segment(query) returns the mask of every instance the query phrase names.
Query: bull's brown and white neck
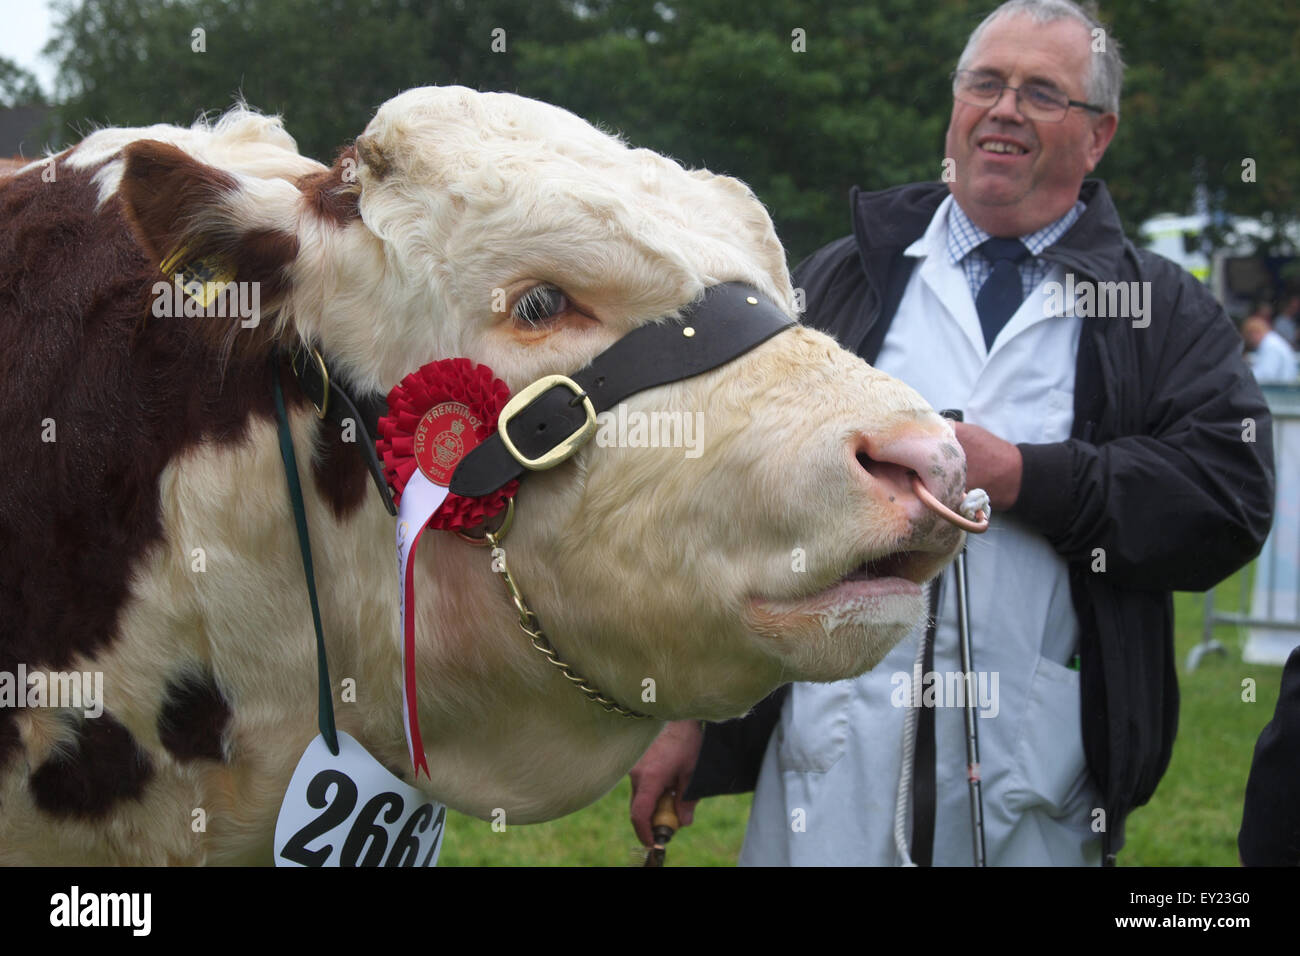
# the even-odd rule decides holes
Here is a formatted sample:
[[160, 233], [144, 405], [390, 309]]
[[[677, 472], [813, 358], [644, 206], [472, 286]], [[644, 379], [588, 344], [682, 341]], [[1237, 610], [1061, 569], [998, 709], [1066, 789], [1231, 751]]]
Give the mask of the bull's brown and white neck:
[[[623, 719], [590, 702], [532, 648], [519, 623], [499, 574], [492, 571], [490, 552], [444, 532], [426, 531], [416, 555], [417, 675], [421, 729], [431, 779], [415, 782], [451, 807], [488, 820], [500, 808], [508, 821], [523, 823], [549, 819], [585, 806], [610, 789], [659, 732], [660, 721]], [[305, 485], [338, 726], [358, 738], [383, 764], [412, 779], [401, 718], [401, 657], [394, 536], [395, 522], [371, 488], [355, 512], [338, 517], [319, 490]], [[286, 639], [311, 648], [310, 612], [301, 586], [296, 586], [280, 601]], [[292, 415], [295, 445], [303, 462], [320, 440], [319, 425], [309, 410]], [[286, 497], [282, 516], [283, 546], [292, 547], [292, 525]], [[338, 690], [349, 676], [355, 682], [356, 702], [342, 700]], [[296, 565], [287, 555], [277, 555], [279, 567]], [[261, 446], [274, 445], [273, 434], [258, 436]], [[292, 707], [299, 709], [309, 697], [300, 697]], [[266, 480], [284, 483], [277, 474]]]

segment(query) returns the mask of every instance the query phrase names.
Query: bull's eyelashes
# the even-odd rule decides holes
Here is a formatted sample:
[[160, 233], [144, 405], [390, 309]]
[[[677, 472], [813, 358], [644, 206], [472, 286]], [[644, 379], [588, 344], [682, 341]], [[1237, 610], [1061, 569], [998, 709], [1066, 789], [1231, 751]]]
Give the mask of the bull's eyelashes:
[[541, 330], [547, 328], [566, 312], [574, 307], [566, 294], [554, 285], [544, 283], [532, 287], [519, 297], [514, 306], [511, 313], [516, 325], [527, 330]]

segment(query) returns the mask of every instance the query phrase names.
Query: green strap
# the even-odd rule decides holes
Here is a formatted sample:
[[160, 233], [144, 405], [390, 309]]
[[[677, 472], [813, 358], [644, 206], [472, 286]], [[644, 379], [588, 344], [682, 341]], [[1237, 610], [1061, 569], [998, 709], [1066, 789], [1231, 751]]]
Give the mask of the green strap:
[[340, 753], [336, 732], [326, 653], [316, 590], [304, 501], [301, 489], [298, 469], [282, 393], [279, 356], [274, 353], [271, 360], [273, 391], [277, 415], [279, 443], [291, 500], [309, 596], [317, 642], [318, 664], [318, 722], [320, 731], [332, 754], [336, 756]]

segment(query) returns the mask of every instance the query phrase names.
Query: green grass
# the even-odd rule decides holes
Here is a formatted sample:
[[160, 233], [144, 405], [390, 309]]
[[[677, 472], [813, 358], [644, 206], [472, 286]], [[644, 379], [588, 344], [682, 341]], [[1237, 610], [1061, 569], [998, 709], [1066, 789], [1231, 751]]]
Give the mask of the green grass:
[[[1204, 657], [1195, 673], [1184, 672], [1188, 653], [1201, 638], [1203, 595], [1181, 593], [1175, 596], [1177, 654], [1181, 695], [1180, 725], [1171, 764], [1151, 802], [1130, 815], [1121, 866], [1237, 866], [1236, 836], [1254, 743], [1265, 724], [1271, 719], [1279, 690], [1281, 668], [1242, 664], [1240, 647], [1246, 636], [1227, 627], [1215, 633], [1229, 653]], [[626, 777], [610, 794], [581, 812], [550, 823], [494, 831], [489, 823], [450, 812], [440, 865], [566, 865], [637, 866], [645, 856], [628, 822], [630, 788]], [[669, 866], [734, 865], [742, 842], [750, 804], [750, 795], [708, 799], [698, 805], [693, 826], [683, 829], [668, 847]], [[1216, 591], [1217, 607], [1235, 609], [1240, 585], [1235, 577]], [[1242, 702], [1242, 680], [1255, 679], [1255, 703]]]
[[[597, 803], [573, 815], [544, 824], [506, 827], [502, 832], [493, 831], [489, 823], [449, 811], [447, 830], [439, 865], [640, 866], [646, 854], [634, 835], [629, 818], [630, 786], [625, 776], [616, 788]], [[673, 866], [734, 865], [742, 842], [750, 803], [750, 795], [708, 799], [698, 805], [693, 826], [683, 829], [669, 845], [667, 863]]]
[[[1200, 641], [1203, 618], [1203, 594], [1176, 594], [1176, 632], [1181, 700], [1179, 729], [1170, 765], [1150, 803], [1129, 817], [1126, 846], [1118, 858], [1122, 866], [1237, 866], [1236, 836], [1240, 827], [1244, 792], [1256, 739], [1273, 714], [1280, 688], [1281, 668], [1244, 664], [1240, 656], [1247, 632], [1231, 627], [1216, 628], [1216, 638], [1227, 648], [1227, 655], [1207, 654], [1193, 673], [1185, 672], [1187, 654]], [[1237, 575], [1216, 590], [1216, 608], [1237, 610], [1241, 578]], [[1243, 701], [1243, 679], [1254, 679], [1255, 702]]]

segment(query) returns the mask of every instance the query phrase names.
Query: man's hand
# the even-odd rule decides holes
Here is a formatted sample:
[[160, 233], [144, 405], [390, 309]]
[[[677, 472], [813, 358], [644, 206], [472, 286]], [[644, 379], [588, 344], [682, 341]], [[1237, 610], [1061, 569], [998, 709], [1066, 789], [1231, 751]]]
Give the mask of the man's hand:
[[967, 488], [983, 488], [988, 494], [994, 512], [1007, 511], [1019, 497], [1023, 465], [1022, 457], [1017, 447], [978, 426], [961, 422], [953, 422], [956, 436], [965, 453], [967, 461]]
[[632, 791], [630, 814], [637, 837], [645, 847], [653, 845], [651, 819], [657, 800], [666, 790], [676, 791], [675, 809], [681, 827], [691, 824], [696, 801], [686, 802], [681, 799], [694, 770], [704, 735], [697, 720], [670, 722], [630, 772]]

